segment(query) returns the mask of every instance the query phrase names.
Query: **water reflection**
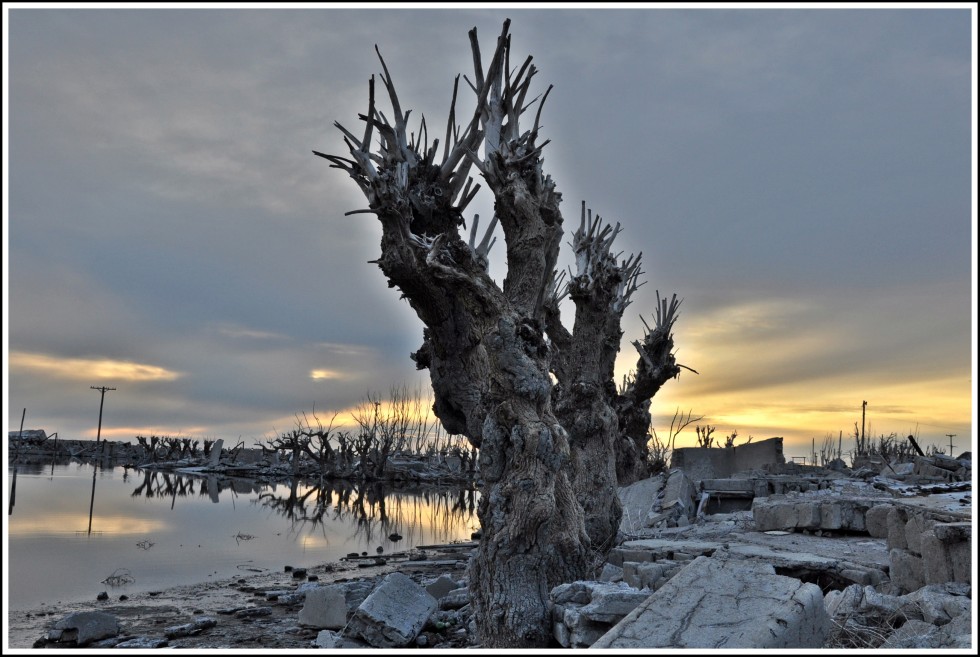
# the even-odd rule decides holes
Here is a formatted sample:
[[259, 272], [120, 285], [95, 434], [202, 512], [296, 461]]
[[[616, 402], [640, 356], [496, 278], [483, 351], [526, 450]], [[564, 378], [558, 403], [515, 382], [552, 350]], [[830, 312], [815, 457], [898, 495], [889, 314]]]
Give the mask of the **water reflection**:
[[425, 489], [390, 491], [378, 482], [369, 483], [342, 481], [322, 481], [302, 484], [294, 478], [288, 487], [288, 494], [279, 494], [274, 490], [260, 493], [256, 501], [296, 523], [307, 525], [312, 529], [325, 522], [345, 521], [354, 526], [354, 535], [371, 544], [377, 541], [395, 543], [407, 538], [406, 543], [414, 545], [427, 540], [436, 542], [454, 540], [460, 533], [460, 529], [475, 529], [476, 493], [472, 490]]
[[265, 484], [251, 480], [214, 476], [201, 476], [142, 469], [140, 483], [132, 492], [131, 497], [170, 499], [173, 509], [178, 498], [194, 496], [209, 498], [212, 503], [219, 503], [222, 493], [254, 496], [252, 503], [272, 510], [290, 522], [290, 529], [292, 533], [317, 532], [325, 524], [345, 523], [353, 528], [352, 537], [368, 543], [378, 541], [395, 543], [406, 538], [406, 544], [415, 544], [419, 541], [447, 542], [458, 539], [461, 533], [476, 529], [476, 492], [464, 489], [387, 489], [380, 482], [354, 482], [347, 480], [317, 480], [293, 479], [285, 484]]
[[338, 560], [351, 552], [390, 553], [422, 545], [467, 540], [477, 524], [477, 492], [463, 489], [413, 489], [348, 481], [296, 479], [273, 484], [223, 476], [192, 475], [158, 470], [113, 468], [74, 462], [65, 464], [11, 463], [8, 472], [12, 505], [8, 507], [9, 577], [10, 602], [22, 608], [43, 601], [87, 598], [103, 588], [102, 580], [119, 568], [127, 568], [136, 579], [133, 590], [236, 576], [246, 563], [250, 569], [279, 570], [286, 564], [314, 564]]

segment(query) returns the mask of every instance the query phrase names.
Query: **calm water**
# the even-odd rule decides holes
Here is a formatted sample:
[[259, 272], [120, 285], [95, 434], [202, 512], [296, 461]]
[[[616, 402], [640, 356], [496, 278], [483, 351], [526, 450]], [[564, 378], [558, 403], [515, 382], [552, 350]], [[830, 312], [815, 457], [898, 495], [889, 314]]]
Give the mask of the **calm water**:
[[[66, 465], [18, 465], [16, 479], [12, 465], [5, 483], [8, 502], [13, 490], [13, 504], [8, 513], [6, 591], [9, 595], [8, 610], [27, 609], [57, 602], [92, 599], [103, 590], [112, 596], [267, 571], [281, 571], [285, 565], [306, 566], [337, 560], [351, 552], [375, 554], [379, 545], [386, 554], [425, 544], [467, 540], [479, 523], [475, 512], [476, 494], [469, 491], [415, 493], [385, 492], [379, 487], [321, 486], [305, 481], [291, 485], [265, 485], [239, 479], [195, 477], [140, 470], [105, 469], [74, 463]], [[114, 574], [128, 574], [134, 582], [112, 587], [102, 582]], [[387, 538], [394, 532], [404, 537], [396, 542]]]

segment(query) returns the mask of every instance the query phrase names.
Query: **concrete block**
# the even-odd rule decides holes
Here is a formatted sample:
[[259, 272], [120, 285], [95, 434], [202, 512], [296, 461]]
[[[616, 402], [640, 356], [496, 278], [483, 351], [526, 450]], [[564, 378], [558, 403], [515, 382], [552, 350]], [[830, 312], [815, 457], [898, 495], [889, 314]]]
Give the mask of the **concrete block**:
[[907, 550], [893, 549], [889, 551], [890, 563], [890, 574], [891, 582], [898, 591], [905, 593], [914, 591], [925, 585], [924, 569], [921, 557]]
[[957, 522], [953, 523], [937, 523], [933, 526], [933, 530], [937, 538], [945, 543], [967, 542], [971, 541], [972, 525], [970, 522]]
[[921, 535], [936, 523], [926, 519], [925, 515], [920, 513], [909, 514], [905, 529], [907, 549], [913, 553], [922, 554], [921, 543]]
[[905, 528], [908, 518], [908, 512], [903, 508], [894, 506], [888, 511], [887, 522], [888, 531], [887, 536], [887, 545], [889, 549], [899, 549], [904, 550], [908, 547], [906, 539]]
[[558, 643], [563, 647], [567, 648], [570, 647], [570, 632], [563, 622], [557, 620], [553, 622], [553, 635]]
[[820, 505], [820, 528], [828, 530], [840, 530], [843, 526], [843, 521], [842, 504], [835, 502], [828, 502]]
[[754, 492], [755, 488], [755, 479], [738, 479], [728, 478], [726, 479], [710, 479], [702, 480], [701, 484], [701, 488], [706, 491], [723, 491], [730, 492], [734, 491], [743, 492]]
[[819, 529], [821, 526], [821, 505], [816, 502], [802, 502], [796, 504], [797, 518], [796, 527], [800, 529]]
[[617, 547], [610, 551], [608, 562], [621, 566], [626, 562], [630, 561], [635, 562], [649, 562], [654, 560], [654, 555], [651, 550], [641, 548]]
[[947, 544], [940, 541], [932, 529], [923, 533], [920, 538], [923, 557], [924, 577], [926, 584], [936, 584], [954, 580], [953, 565]]
[[[80, 647], [105, 638], [119, 635], [120, 627], [117, 617], [103, 612], [79, 612], [67, 615], [58, 621], [53, 627], [54, 631], [58, 633], [57, 642], [69, 642], [74, 641]], [[49, 634], [49, 638], [53, 635]]]
[[757, 531], [781, 530], [791, 530], [797, 527], [799, 514], [795, 506], [784, 499], [764, 498], [757, 498], [753, 499], [752, 510], [754, 523]]
[[570, 647], [575, 648], [590, 647], [609, 630], [607, 625], [585, 625], [570, 632]]
[[824, 606], [829, 616], [833, 618], [837, 616], [846, 617], [858, 609], [864, 595], [864, 586], [857, 584], [852, 584], [841, 590], [832, 590], [827, 593], [824, 598]]
[[942, 585], [927, 585], [900, 598], [907, 616], [919, 618], [934, 625], [945, 625], [957, 616], [970, 612], [971, 600], [968, 596], [950, 595]]
[[841, 577], [862, 586], [874, 584], [872, 576], [870, 572], [866, 570], [850, 569], [843, 569], [838, 573]]
[[830, 628], [830, 620], [824, 607], [824, 598], [818, 586], [792, 578], [776, 575], [771, 565], [746, 561], [732, 561], [698, 557], [591, 646], [606, 649], [704, 648], [716, 649], [822, 648]]
[[348, 609], [343, 587], [331, 585], [320, 587], [306, 592], [304, 604], [298, 615], [298, 624], [304, 626], [325, 629], [342, 629], [347, 623]]
[[653, 589], [656, 583], [664, 576], [665, 570], [665, 565], [661, 563], [639, 562], [625, 562], [623, 569], [623, 581], [632, 587], [639, 589], [648, 588]]
[[352, 637], [347, 637], [330, 630], [326, 629], [320, 631], [313, 643], [315, 647], [325, 649], [333, 649], [356, 648], [361, 649], [370, 647], [367, 643]]
[[664, 484], [664, 479], [661, 475], [639, 481], [632, 485], [618, 488], [618, 496], [623, 508], [623, 513], [619, 530], [625, 533], [631, 533], [643, 527], [645, 521], [652, 509]]
[[589, 582], [582, 581], [561, 584], [550, 591], [550, 600], [557, 605], [570, 605], [574, 604], [581, 605], [587, 604], [591, 601], [592, 589]]
[[972, 583], [972, 570], [971, 566], [974, 556], [970, 542], [960, 542], [948, 546], [948, 552], [953, 572], [953, 581], [958, 582]]
[[692, 480], [681, 470], [675, 470], [669, 474], [665, 485], [661, 509], [666, 512], [673, 504], [675, 518], [680, 516], [693, 517], [696, 509], [695, 498], [697, 490]]
[[888, 534], [887, 516], [891, 509], [891, 504], [879, 504], [870, 508], [865, 515], [866, 530], [870, 536], [877, 538], [887, 538]]
[[395, 571], [384, 578], [383, 582], [365, 599], [355, 612], [349, 623], [350, 630], [357, 633], [372, 646], [383, 648], [395, 648], [407, 646], [414, 640], [430, 616], [439, 606], [436, 600], [420, 586], [408, 577]]
[[606, 582], [618, 582], [624, 580], [624, 568], [606, 562], [599, 576], [599, 581]]
[[881, 593], [871, 586], [865, 586], [858, 610], [864, 614], [869, 615], [873, 615], [883, 619], [888, 619], [898, 616], [902, 607], [902, 600], [897, 596]]
[[870, 508], [870, 505], [864, 502], [856, 500], [846, 500], [843, 508], [844, 510], [843, 524], [842, 528], [846, 530], [857, 532], [867, 532], [866, 515]]
[[650, 596], [650, 592], [638, 590], [624, 583], [617, 584], [600, 584], [593, 589], [591, 601], [579, 609], [579, 613], [585, 618], [593, 622], [611, 624], [617, 622]]

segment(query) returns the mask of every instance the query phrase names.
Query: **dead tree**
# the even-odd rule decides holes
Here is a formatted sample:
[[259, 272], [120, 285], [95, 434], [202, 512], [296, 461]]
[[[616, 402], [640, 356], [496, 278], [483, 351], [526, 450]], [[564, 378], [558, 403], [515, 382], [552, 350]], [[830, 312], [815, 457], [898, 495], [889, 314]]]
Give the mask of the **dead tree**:
[[[639, 284], [639, 256], [622, 260], [609, 249], [618, 231], [585, 211], [573, 241], [578, 266], [567, 281], [555, 271], [563, 230], [559, 194], [551, 177], [542, 172], [541, 109], [551, 87], [541, 97], [529, 129], [527, 118], [536, 100], [527, 96], [535, 69], [529, 57], [518, 67], [511, 67], [508, 19], [485, 70], [475, 28], [470, 33], [475, 78], [466, 80], [476, 97], [476, 109], [462, 128], [456, 122], [458, 75], [454, 86], [444, 144], [430, 139], [425, 121], [411, 134], [390, 73], [381, 55], [381, 80], [391, 105], [391, 119], [376, 107], [374, 77], [370, 79], [364, 134], [359, 137], [339, 124], [350, 157], [313, 152], [350, 174], [367, 198], [369, 208], [348, 212], [376, 214], [382, 225], [380, 267], [391, 287], [398, 287], [424, 324], [423, 344], [412, 356], [419, 369], [428, 369], [435, 396], [434, 411], [447, 432], [466, 436], [478, 449], [482, 485], [479, 512], [483, 534], [470, 575], [473, 608], [483, 647], [541, 647], [552, 640], [546, 601], [551, 587], [585, 577], [594, 553], [611, 547], [620, 512], [616, 492], [618, 462], [643, 456], [649, 424], [649, 400], [664, 382], [680, 373], [673, 358], [671, 330], [678, 304], [676, 298], [659, 306], [654, 327], [636, 344], [641, 356], [631, 384], [618, 392], [611, 377], [620, 339], [622, 313]], [[467, 240], [460, 236], [464, 210], [480, 188], [469, 175], [475, 167], [495, 196], [495, 215], [481, 238], [476, 215]], [[488, 274], [488, 255], [497, 223], [503, 230], [508, 267], [501, 287]], [[557, 304], [568, 295], [577, 306], [573, 331], [561, 326]]]

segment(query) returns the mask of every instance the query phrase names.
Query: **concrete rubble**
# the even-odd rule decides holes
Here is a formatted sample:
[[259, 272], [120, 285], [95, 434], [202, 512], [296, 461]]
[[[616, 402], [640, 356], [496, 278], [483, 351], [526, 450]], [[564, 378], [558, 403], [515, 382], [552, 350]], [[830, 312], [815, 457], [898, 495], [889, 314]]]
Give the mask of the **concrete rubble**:
[[57, 622], [46, 636], [48, 642], [67, 646], [84, 647], [102, 639], [115, 636], [120, 633], [120, 626], [117, 618], [113, 615], [101, 612], [81, 612], [68, 615]]
[[[562, 646], [625, 649], [660, 648], [970, 648], [972, 641], [972, 466], [970, 453], [954, 458], [939, 454], [893, 463], [879, 457], [858, 458], [851, 469], [839, 458], [822, 467], [783, 462], [781, 438], [733, 448], [676, 449], [669, 472], [619, 489], [624, 511], [619, 544], [610, 552], [596, 582], [579, 582], [552, 590], [553, 621], [556, 639]], [[577, 612], [582, 603], [559, 602], [571, 595], [616, 582], [647, 598], [599, 638], [600, 627]]]
[[[972, 465], [969, 457], [919, 456], [903, 464], [876, 458], [858, 458], [850, 469], [838, 460], [823, 468], [783, 462], [780, 438], [745, 447], [680, 450], [669, 471], [619, 490], [624, 509], [619, 540], [592, 580], [564, 583], [551, 590], [549, 603], [555, 646], [622, 650], [668, 648], [713, 649], [975, 649], [972, 626]], [[264, 625], [271, 614], [291, 619], [292, 629], [310, 637], [305, 645], [325, 649], [478, 647], [464, 568], [477, 542], [437, 546], [440, 555], [405, 560], [389, 575], [329, 583], [291, 581], [252, 592], [270, 606], [238, 605], [215, 613]], [[196, 616], [181, 625], [160, 626], [163, 636], [129, 634], [111, 614], [86, 611], [61, 618], [34, 647], [144, 648], [179, 647], [223, 629], [211, 616]]]
[[298, 621], [300, 625], [325, 629], [340, 629], [346, 626], [351, 616], [371, 592], [371, 585], [365, 582], [347, 582], [347, 583], [328, 585], [313, 588], [306, 591], [304, 598], [304, 605], [298, 614]]
[[830, 620], [823, 603], [820, 587], [794, 578], [777, 575], [771, 565], [756, 562], [710, 558], [700, 555], [594, 643], [591, 647], [622, 650], [644, 648], [697, 648], [720, 649], [757, 648], [818, 648], [823, 646], [830, 629]]
[[581, 581], [560, 585], [551, 591], [550, 603], [555, 639], [564, 647], [578, 648], [591, 645], [650, 595], [650, 590], [640, 590], [623, 583]]
[[350, 622], [350, 629], [359, 635], [370, 645], [382, 648], [397, 648], [406, 646], [416, 639], [428, 619], [438, 608], [438, 603], [432, 596], [410, 578], [400, 573], [395, 572], [387, 576], [379, 587], [374, 590], [357, 609]]

